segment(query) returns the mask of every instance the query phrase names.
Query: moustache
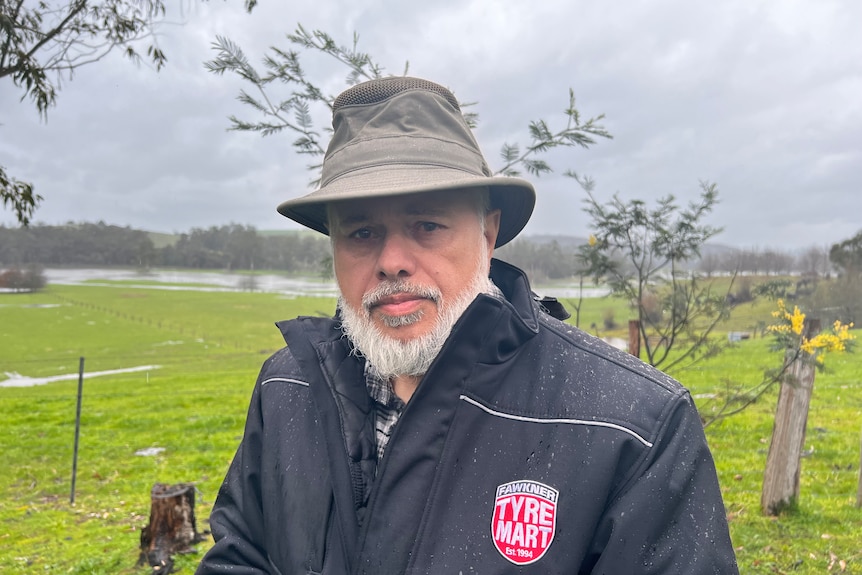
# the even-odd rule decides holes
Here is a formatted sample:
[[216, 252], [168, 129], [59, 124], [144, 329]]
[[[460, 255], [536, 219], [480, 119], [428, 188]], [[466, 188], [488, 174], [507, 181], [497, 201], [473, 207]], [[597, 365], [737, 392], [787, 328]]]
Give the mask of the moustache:
[[442, 295], [438, 289], [431, 287], [412, 284], [403, 280], [383, 282], [362, 296], [362, 303], [363, 307], [367, 312], [380, 303], [385, 298], [397, 295], [406, 294], [414, 295], [431, 301], [436, 304], [440, 302]]

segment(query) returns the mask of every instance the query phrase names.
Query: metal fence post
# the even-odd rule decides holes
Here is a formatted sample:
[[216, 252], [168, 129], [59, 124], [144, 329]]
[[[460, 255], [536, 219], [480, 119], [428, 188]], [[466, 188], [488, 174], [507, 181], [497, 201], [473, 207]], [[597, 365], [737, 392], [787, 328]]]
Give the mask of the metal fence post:
[[84, 362], [84, 357], [80, 357], [79, 364], [79, 373], [77, 393], [77, 403], [73, 455], [73, 459], [71, 485], [70, 504], [74, 505], [75, 499], [77, 464], [79, 445], [80, 425], [82, 401]]

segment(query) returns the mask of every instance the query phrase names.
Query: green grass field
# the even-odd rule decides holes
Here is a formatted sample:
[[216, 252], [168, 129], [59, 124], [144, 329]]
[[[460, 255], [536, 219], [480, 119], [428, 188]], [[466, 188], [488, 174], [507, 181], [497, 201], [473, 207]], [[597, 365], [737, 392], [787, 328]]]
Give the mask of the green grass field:
[[[0, 446], [6, 463], [0, 477], [0, 573], [145, 573], [149, 568], [136, 568], [140, 530], [148, 521], [150, 487], [155, 483], [194, 482], [199, 490], [197, 505], [198, 530], [202, 530], [225, 471], [240, 438], [248, 400], [260, 363], [283, 342], [272, 322], [301, 315], [331, 314], [334, 300], [317, 298], [286, 299], [274, 294], [167, 291], [116, 286], [50, 286], [40, 294], [0, 294], [0, 370], [34, 378], [76, 373], [81, 355], [87, 372], [159, 365], [146, 371], [85, 378], [75, 506], [69, 503], [77, 385], [76, 379], [23, 388], [0, 388]], [[862, 425], [862, 357], [847, 354], [828, 358], [828, 371], [817, 375], [809, 420], [800, 501], [777, 519], [759, 513], [760, 488], [776, 398], [775, 391], [747, 411], [706, 429], [719, 472], [742, 573], [862, 573], [862, 510], [855, 507]], [[699, 398], [720, 389], [726, 378], [755, 382], [764, 367], [775, 367], [780, 359], [761, 338], [747, 341], [712, 361], [677, 375]], [[581, 326], [600, 320], [611, 307], [618, 322], [627, 320], [625, 304], [604, 298], [585, 301]], [[727, 329], [747, 330], [769, 319], [768, 306], [740, 307]], [[200, 556], [177, 557], [180, 572], [191, 573]], [[148, 446], [165, 448], [158, 456], [139, 456], [135, 452]], [[709, 402], [697, 399], [705, 410]]]

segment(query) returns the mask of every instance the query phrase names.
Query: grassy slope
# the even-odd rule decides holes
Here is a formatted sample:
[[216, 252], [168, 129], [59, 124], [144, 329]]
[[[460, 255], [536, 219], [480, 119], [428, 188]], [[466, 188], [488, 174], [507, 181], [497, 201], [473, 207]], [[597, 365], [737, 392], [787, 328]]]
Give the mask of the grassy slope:
[[179, 238], [179, 234], [173, 234], [158, 232], [147, 232], [148, 235], [156, 249], [160, 249], [166, 247], [166, 246], [175, 244]]
[[[200, 530], [241, 434], [248, 397], [261, 361], [282, 343], [271, 321], [303, 314], [327, 314], [335, 307], [332, 300], [310, 299], [285, 300], [273, 294], [172, 292], [121, 287], [53, 286], [41, 294], [0, 296], [0, 370], [34, 376], [76, 372], [79, 356], [85, 356], [87, 372], [159, 363], [162, 367], [154, 371], [92, 378], [85, 381], [76, 504], [69, 506], [76, 381], [59, 382], [31, 388], [0, 388], [0, 449], [5, 457], [5, 472], [0, 475], [0, 573], [133, 573], [141, 528], [147, 523], [150, 488], [154, 482], [195, 482], [200, 492], [197, 511]], [[862, 420], [862, 363], [858, 356], [830, 357], [830, 372], [817, 375], [806, 444], [813, 452], [803, 462], [802, 493], [798, 508], [774, 520], [759, 513], [760, 486], [776, 398], [773, 394], [741, 416], [708, 428], [743, 573], [823, 573], [831, 561], [845, 560], [847, 573], [862, 572], [862, 512], [854, 506], [859, 459], [859, 427]], [[698, 368], [679, 375], [695, 394], [709, 393], [727, 377], [748, 381], [759, 376], [759, 369], [778, 360], [762, 340], [753, 340]], [[617, 320], [625, 319], [625, 305], [609, 300], [587, 300], [584, 315], [600, 320], [606, 307], [615, 306]], [[764, 310], [740, 309], [734, 330], [753, 326]], [[134, 454], [144, 447], [164, 447], [166, 452], [152, 458]], [[179, 558], [182, 572], [191, 573], [198, 557]], [[27, 307], [33, 304], [61, 304], [50, 308]]]

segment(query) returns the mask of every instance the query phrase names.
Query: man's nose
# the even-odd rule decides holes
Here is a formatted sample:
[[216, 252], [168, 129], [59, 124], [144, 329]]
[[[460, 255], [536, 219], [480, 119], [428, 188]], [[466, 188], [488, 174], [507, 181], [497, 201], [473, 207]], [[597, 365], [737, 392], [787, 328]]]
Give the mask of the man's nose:
[[415, 262], [414, 255], [410, 246], [410, 242], [408, 238], [401, 234], [387, 234], [382, 243], [377, 262], [377, 275], [379, 279], [392, 279], [410, 277], [415, 272]]

